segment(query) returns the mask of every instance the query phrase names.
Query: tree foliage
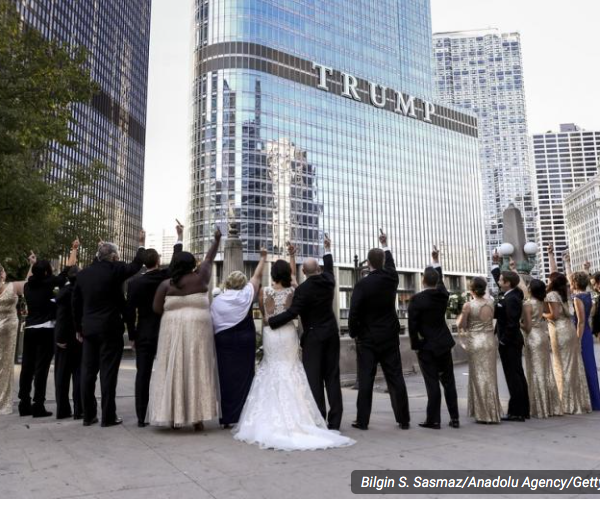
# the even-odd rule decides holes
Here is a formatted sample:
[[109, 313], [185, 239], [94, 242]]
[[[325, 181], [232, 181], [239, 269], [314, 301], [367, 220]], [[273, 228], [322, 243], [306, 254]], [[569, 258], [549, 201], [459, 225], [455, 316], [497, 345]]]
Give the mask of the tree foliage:
[[103, 213], [95, 197], [96, 190], [110, 174], [99, 162], [86, 166], [56, 164], [53, 153], [64, 147], [77, 147], [71, 134], [71, 128], [74, 123], [72, 107], [76, 103], [88, 103], [97, 90], [97, 84], [93, 83], [86, 65], [86, 49], [46, 39], [39, 32], [23, 24], [13, 3], [9, 0], [0, 0], [0, 261], [14, 272], [25, 263], [29, 250], [35, 250], [39, 257], [56, 258], [67, 253], [70, 244], [74, 237], [80, 236], [82, 244], [94, 247], [100, 235], [106, 239], [106, 228]]

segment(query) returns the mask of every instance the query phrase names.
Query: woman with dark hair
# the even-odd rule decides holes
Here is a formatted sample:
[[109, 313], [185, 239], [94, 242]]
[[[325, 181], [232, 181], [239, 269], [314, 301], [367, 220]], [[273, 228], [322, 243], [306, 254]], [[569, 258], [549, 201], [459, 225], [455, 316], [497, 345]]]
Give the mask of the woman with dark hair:
[[285, 311], [291, 304], [295, 286], [295, 268], [294, 249], [290, 244], [289, 249], [291, 263], [278, 259], [271, 268], [272, 286], [261, 290], [259, 302], [263, 316], [263, 341], [264, 355], [256, 374], [238, 423], [233, 431], [234, 439], [251, 444], [256, 444], [263, 448], [269, 448], [287, 451], [321, 449], [352, 445], [355, 441], [341, 435], [336, 431], [329, 431], [313, 397], [304, 368], [299, 355], [299, 340], [294, 323], [290, 322], [275, 330], [267, 326], [268, 319]]
[[586, 272], [580, 271], [572, 274], [571, 283], [575, 313], [573, 317], [574, 324], [576, 325], [578, 339], [581, 345], [581, 350], [587, 384], [590, 396], [591, 406], [593, 410], [600, 410], [600, 388], [598, 380], [598, 375], [594, 351], [594, 341], [592, 331], [589, 323], [593, 305], [592, 294], [586, 290], [590, 281], [590, 277]]
[[[63, 287], [67, 280], [66, 271], [72, 266], [76, 264], [79, 243], [77, 239], [73, 243], [70, 255], [65, 268], [58, 276], [54, 276], [51, 264], [46, 260], [37, 260], [31, 269], [32, 273], [24, 287], [24, 294], [27, 307], [27, 315], [25, 323], [21, 371], [19, 383], [19, 416], [47, 417], [53, 415], [45, 407], [47, 379], [51, 362], [54, 355], [54, 331], [56, 316], [56, 305], [54, 289]], [[32, 383], [34, 387], [33, 405], [31, 403]]]
[[[0, 415], [10, 414], [14, 411], [12, 399], [14, 378], [14, 361], [17, 342], [18, 326], [17, 306], [18, 298], [23, 296], [25, 281], [7, 282], [7, 274], [4, 267], [0, 264]], [[31, 269], [36, 261], [33, 251], [28, 259], [30, 267], [28, 279], [31, 275]]]
[[494, 314], [494, 301], [487, 296], [487, 283], [485, 279], [478, 277], [471, 280], [470, 291], [474, 299], [464, 304], [462, 312], [457, 322], [458, 329], [467, 332], [467, 338], [464, 346], [469, 356], [468, 416], [475, 418], [477, 423], [488, 424], [495, 424], [500, 423], [502, 412], [498, 391], [497, 376], [497, 369], [498, 345], [493, 326]]
[[147, 419], [151, 425], [178, 428], [185, 426], [193, 426], [195, 430], [203, 430], [203, 421], [215, 418], [219, 413], [217, 393], [218, 385], [213, 329], [208, 292], [214, 259], [220, 245], [221, 233], [218, 228], [214, 235], [214, 240], [204, 260], [198, 267], [195, 257], [189, 252], [180, 252], [171, 264], [171, 278], [162, 282], [155, 295], [153, 307], [155, 312], [162, 315], [156, 357], [155, 370], [151, 377], [150, 394]]
[[529, 286], [529, 298], [524, 302], [521, 326], [524, 332], [525, 349], [524, 350], [530, 406], [530, 415], [537, 418], [546, 418], [552, 416], [558, 416], [563, 414], [562, 405], [552, 366], [550, 343], [548, 324], [542, 315], [549, 310], [546, 301], [546, 284], [542, 281], [533, 278]]
[[547, 290], [548, 311], [542, 315], [549, 321], [549, 330], [552, 352], [554, 373], [563, 408], [564, 414], [579, 414], [591, 411], [590, 399], [581, 354], [581, 348], [575, 326], [572, 321], [568, 303], [568, 280], [564, 274], [553, 272], [550, 277], [551, 281]]

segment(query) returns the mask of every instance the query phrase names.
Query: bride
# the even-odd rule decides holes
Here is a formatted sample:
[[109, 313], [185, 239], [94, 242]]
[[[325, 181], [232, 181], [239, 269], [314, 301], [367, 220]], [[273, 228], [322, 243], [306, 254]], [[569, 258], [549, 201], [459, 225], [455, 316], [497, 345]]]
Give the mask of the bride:
[[[264, 355], [256, 374], [238, 424], [232, 431], [235, 439], [266, 448], [289, 451], [294, 450], [313, 450], [353, 445], [356, 441], [328, 429], [312, 395], [304, 369], [299, 357], [299, 340], [294, 324], [291, 322], [276, 330], [263, 326], [263, 343]], [[265, 323], [271, 317], [283, 312], [290, 306], [294, 291], [292, 269], [289, 263], [283, 260], [277, 260], [271, 270], [272, 286], [261, 290], [259, 297], [259, 303]]]

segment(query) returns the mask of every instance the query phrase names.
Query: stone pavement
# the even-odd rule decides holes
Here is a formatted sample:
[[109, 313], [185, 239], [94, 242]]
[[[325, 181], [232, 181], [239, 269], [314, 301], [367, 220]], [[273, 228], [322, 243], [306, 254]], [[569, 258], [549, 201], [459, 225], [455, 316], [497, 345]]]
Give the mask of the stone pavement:
[[[135, 367], [133, 359], [122, 363], [117, 402], [119, 415], [124, 418], [124, 425], [109, 428], [83, 427], [80, 421], [22, 418], [15, 414], [0, 417], [0, 498], [69, 498], [88, 497], [111, 498], [352, 498], [350, 479], [352, 470], [502, 469], [600, 469], [600, 413], [488, 426], [475, 424], [466, 417], [467, 366], [455, 368], [463, 424], [459, 430], [449, 428], [447, 413], [443, 412], [443, 428], [438, 432], [417, 427], [424, 417], [426, 399], [422, 378], [418, 375], [407, 376], [412, 422], [411, 431], [402, 431], [395, 425], [388, 396], [383, 393], [375, 393], [370, 429], [364, 432], [350, 427], [355, 414], [356, 391], [344, 389], [345, 413], [341, 431], [358, 442], [348, 448], [309, 452], [276, 452], [234, 441], [229, 432], [221, 430], [215, 422], [209, 422], [205, 432], [137, 427], [134, 411], [133, 386]], [[54, 412], [53, 384], [49, 381], [47, 408]], [[506, 388], [501, 377], [501, 396], [506, 407]]]

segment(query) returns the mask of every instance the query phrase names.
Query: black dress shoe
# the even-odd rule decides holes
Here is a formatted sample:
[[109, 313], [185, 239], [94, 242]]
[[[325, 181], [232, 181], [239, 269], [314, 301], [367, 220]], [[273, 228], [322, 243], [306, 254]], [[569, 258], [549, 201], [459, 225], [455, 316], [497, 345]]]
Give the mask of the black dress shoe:
[[355, 421], [355, 422], [352, 423], [352, 427], [353, 427], [360, 430], [368, 430], [368, 426], [361, 424]]
[[73, 417], [74, 420], [79, 420], [83, 419], [83, 415], [81, 414], [74, 414]]
[[438, 430], [441, 428], [440, 425], [440, 423], [436, 423], [424, 422], [423, 423], [419, 423], [419, 426], [423, 428], [426, 428]]
[[22, 416], [31, 416], [32, 414], [32, 407], [30, 403], [25, 403], [21, 401], [18, 406], [19, 415]]
[[84, 420], [83, 422], [83, 426], [90, 426], [94, 424], [98, 423], [98, 420], [99, 421], [97, 417], [92, 418], [94, 419], [88, 420]]
[[47, 411], [44, 406], [43, 404], [34, 404], [31, 409], [31, 413], [34, 418], [39, 418], [48, 417], [52, 416], [52, 412]]
[[409, 430], [410, 428], [410, 423], [400, 423], [399, 425], [402, 431], [403, 430]]
[[101, 427], [109, 427], [119, 425], [123, 423], [123, 419], [118, 417], [113, 420], [114, 421], [108, 422], [103, 422], [101, 425]]
[[140, 422], [139, 420], [137, 425], [139, 428], [143, 428], [147, 426], [149, 424], [145, 422]]
[[525, 417], [523, 416], [513, 415], [509, 415], [505, 417], [502, 417], [501, 420], [504, 421], [512, 421], [525, 422]]
[[449, 423], [449, 425], [450, 427], [458, 429], [460, 426], [460, 424], [459, 419], [452, 419]]
[[339, 426], [335, 426], [331, 424], [328, 424], [328, 429], [331, 430], [339, 431], [340, 429], [340, 427]]

